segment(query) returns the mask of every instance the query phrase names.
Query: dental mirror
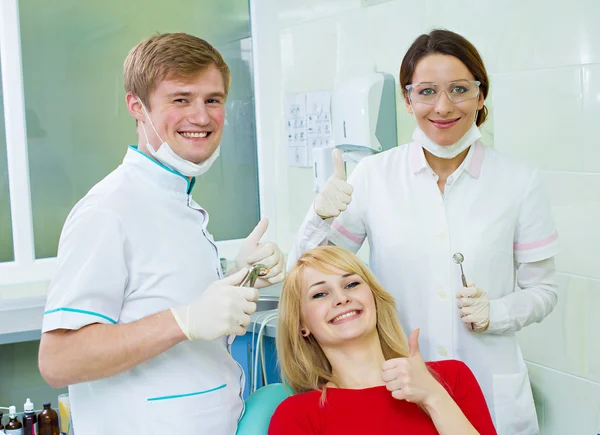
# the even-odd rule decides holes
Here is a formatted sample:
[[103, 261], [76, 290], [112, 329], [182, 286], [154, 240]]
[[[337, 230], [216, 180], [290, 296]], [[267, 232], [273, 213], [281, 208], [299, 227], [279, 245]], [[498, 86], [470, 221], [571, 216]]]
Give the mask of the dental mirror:
[[[462, 266], [463, 260], [464, 262], [464, 257], [462, 253], [458, 252], [454, 254], [452, 258], [454, 262], [460, 266], [461, 275], [462, 283], [464, 287], [468, 287], [467, 283]], [[472, 322], [470, 325], [470, 330], [474, 330], [475, 326]]]
[[454, 262], [460, 266], [462, 283], [464, 287], [467, 287], [467, 283], [462, 266], [463, 260], [464, 262], [464, 255], [458, 252], [454, 254], [452, 258]]

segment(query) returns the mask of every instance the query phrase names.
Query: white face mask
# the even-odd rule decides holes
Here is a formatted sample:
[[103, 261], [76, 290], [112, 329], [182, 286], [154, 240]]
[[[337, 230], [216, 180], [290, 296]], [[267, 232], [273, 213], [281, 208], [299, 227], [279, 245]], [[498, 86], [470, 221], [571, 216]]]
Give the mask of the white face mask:
[[199, 164], [194, 163], [184, 159], [173, 151], [167, 142], [163, 141], [154, 126], [142, 101], [138, 99], [142, 106], [143, 110], [155, 133], [162, 143], [156, 151], [150, 143], [143, 124], [142, 129], [146, 139], [146, 147], [151, 154], [155, 159], [171, 169], [180, 173], [185, 176], [192, 177], [200, 176], [208, 171], [214, 162], [219, 157], [220, 151], [220, 145], [207, 160]]
[[437, 157], [445, 159], [452, 159], [465, 150], [482, 136], [476, 124], [473, 124], [471, 128], [454, 144], [446, 146], [439, 145], [434, 142], [417, 126], [413, 134], [412, 138], [424, 148]]

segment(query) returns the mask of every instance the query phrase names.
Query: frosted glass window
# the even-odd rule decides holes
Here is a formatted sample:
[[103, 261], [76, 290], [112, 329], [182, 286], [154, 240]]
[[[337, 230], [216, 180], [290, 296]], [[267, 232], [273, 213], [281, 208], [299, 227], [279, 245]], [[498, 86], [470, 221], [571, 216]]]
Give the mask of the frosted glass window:
[[5, 132], [3, 98], [1, 70], [0, 69], [0, 262], [5, 262], [14, 260], [13, 244], [11, 224], [10, 205], [8, 182], [6, 138]]
[[206, 39], [222, 51], [232, 70], [232, 85], [227, 105], [227, 115], [220, 157], [208, 173], [198, 179], [193, 193], [194, 197], [211, 215], [209, 229], [218, 241], [245, 237], [259, 220], [258, 183], [251, 65], [249, 53], [249, 14], [247, 1], [179, 0], [160, 2], [107, 0], [99, 2], [20, 0], [20, 23], [30, 170], [34, 235], [36, 258], [55, 257], [60, 231], [71, 208], [94, 185], [121, 163], [128, 145], [137, 143], [134, 122], [126, 110], [122, 79], [122, 65], [127, 54], [134, 45], [151, 34], [178, 31], [187, 32]]

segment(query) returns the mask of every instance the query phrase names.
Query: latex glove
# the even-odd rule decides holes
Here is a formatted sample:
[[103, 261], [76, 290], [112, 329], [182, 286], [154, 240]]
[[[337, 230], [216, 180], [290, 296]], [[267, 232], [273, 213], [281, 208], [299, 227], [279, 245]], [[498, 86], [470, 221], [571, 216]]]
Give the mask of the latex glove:
[[269, 273], [263, 277], [259, 277], [255, 284], [255, 288], [263, 288], [281, 282], [285, 277], [285, 259], [283, 253], [277, 245], [273, 242], [261, 243], [260, 240], [265, 233], [268, 227], [268, 219], [263, 217], [248, 237], [244, 241], [235, 259], [236, 269], [239, 270], [243, 268], [249, 269], [256, 264], [262, 264], [269, 269]]
[[335, 148], [332, 153], [332, 157], [334, 169], [334, 174], [328, 179], [323, 188], [316, 196], [314, 202], [314, 209], [317, 215], [324, 219], [337, 216], [346, 209], [351, 200], [351, 195], [353, 191], [353, 187], [346, 182], [346, 174], [341, 151]]
[[183, 332], [189, 340], [201, 340], [212, 341], [231, 334], [242, 335], [246, 334], [246, 328], [251, 322], [250, 315], [256, 311], [256, 302], [259, 297], [259, 293], [255, 288], [245, 287], [238, 287], [248, 272], [247, 268], [243, 269], [224, 279], [214, 282], [206, 288], [199, 298], [189, 304], [171, 308], [174, 317]]
[[408, 341], [409, 347], [409, 356], [405, 358], [397, 358], [385, 361], [382, 366], [382, 380], [385, 382], [387, 390], [392, 392], [394, 398], [426, 406], [433, 402], [439, 396], [445, 394], [445, 391], [441, 384], [432, 376], [421, 355], [418, 342], [418, 338], [420, 330], [416, 329], [411, 334]]
[[477, 332], [483, 332], [488, 329], [490, 318], [490, 302], [486, 292], [481, 289], [476, 287], [474, 283], [469, 282], [467, 287], [463, 287], [456, 296], [458, 300], [457, 305], [460, 310], [460, 315], [462, 320], [470, 330]]

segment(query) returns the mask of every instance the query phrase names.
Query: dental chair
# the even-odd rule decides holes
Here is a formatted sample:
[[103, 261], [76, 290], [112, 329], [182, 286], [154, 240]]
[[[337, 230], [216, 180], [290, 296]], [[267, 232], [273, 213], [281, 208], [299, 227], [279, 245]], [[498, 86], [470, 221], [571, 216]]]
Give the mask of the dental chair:
[[245, 403], [245, 411], [238, 425], [236, 435], [267, 435], [270, 420], [277, 406], [291, 394], [281, 383], [274, 383], [265, 386], [258, 389], [248, 397]]

